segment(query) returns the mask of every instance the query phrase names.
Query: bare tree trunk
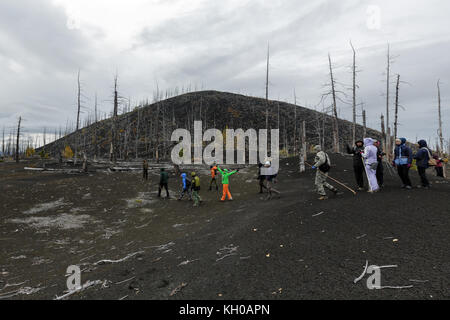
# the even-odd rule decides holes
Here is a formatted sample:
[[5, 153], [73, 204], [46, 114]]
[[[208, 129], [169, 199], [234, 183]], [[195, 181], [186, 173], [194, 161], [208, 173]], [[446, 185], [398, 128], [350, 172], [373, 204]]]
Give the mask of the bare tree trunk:
[[19, 163], [19, 147], [20, 131], [21, 121], [21, 117], [19, 117], [18, 125], [17, 136], [16, 147], [15, 154], [16, 162]]
[[[400, 75], [397, 75], [396, 93], [395, 112], [394, 131], [394, 142], [397, 137], [398, 123], [398, 116], [399, 98], [399, 91], [400, 79]], [[393, 145], [392, 148], [391, 150], [393, 150]]]
[[300, 154], [300, 172], [302, 173], [306, 171], [305, 164], [307, 154], [306, 145], [306, 123], [304, 120], [302, 123], [302, 148]]
[[353, 56], [353, 65], [352, 69], [353, 77], [353, 86], [352, 90], [353, 96], [353, 105], [352, 103], [353, 111], [353, 116], [352, 135], [352, 145], [355, 145], [356, 139], [356, 52], [351, 42], [350, 41], [351, 48], [352, 46]]
[[117, 126], [118, 114], [118, 95], [117, 86], [118, 78], [117, 73], [114, 79], [114, 103], [112, 129], [112, 138], [110, 154], [110, 161], [111, 161], [115, 164], [117, 160], [117, 140], [118, 136], [117, 132], [118, 130]]
[[5, 127], [3, 127], [2, 142], [2, 155], [4, 158], [5, 154]]
[[389, 163], [392, 159], [391, 153], [391, 140], [390, 119], [389, 101], [390, 95], [389, 96], [390, 91], [390, 67], [391, 63], [390, 52], [390, 45], [388, 44], [387, 58], [386, 85], [386, 128], [387, 132], [385, 144], [386, 154], [388, 155], [388, 159]]
[[[442, 123], [441, 104], [441, 99], [440, 86], [440, 82], [439, 79], [437, 83], [438, 93], [438, 110], [439, 132], [440, 147], [440, 151], [439, 156], [442, 158], [444, 155], [444, 143], [443, 134]], [[444, 162], [443, 167], [443, 171], [445, 179], [447, 176], [446, 169], [446, 165]]]
[[333, 122], [333, 142], [334, 152], [336, 153], [340, 153], [339, 136], [338, 118], [337, 109], [336, 97], [335, 82], [332, 67], [330, 53], [328, 56], [329, 62], [330, 76], [331, 80], [331, 84], [333, 103], [333, 117], [334, 115]]
[[77, 85], [77, 118], [75, 134], [75, 147], [74, 160], [74, 164], [76, 164], [78, 155], [79, 134], [79, 132], [78, 134], [80, 120], [81, 100], [81, 91], [80, 74], [80, 70], [78, 70]]
[[297, 105], [296, 92], [294, 88], [294, 153], [296, 156], [297, 152]]
[[269, 87], [269, 70], [270, 48], [268, 43], [267, 54], [267, 58], [266, 77], [266, 128], [268, 131], [269, 127], [269, 98], [268, 100], [269, 95], [268, 91]]
[[138, 117], [136, 129], [135, 153], [135, 158], [138, 159], [138, 148], [140, 136], [139, 137], [140, 123], [140, 115], [141, 111], [139, 107], [137, 111], [138, 114]]
[[366, 138], [367, 130], [366, 115], [366, 110], [363, 110], [362, 115], [363, 113], [363, 137]]

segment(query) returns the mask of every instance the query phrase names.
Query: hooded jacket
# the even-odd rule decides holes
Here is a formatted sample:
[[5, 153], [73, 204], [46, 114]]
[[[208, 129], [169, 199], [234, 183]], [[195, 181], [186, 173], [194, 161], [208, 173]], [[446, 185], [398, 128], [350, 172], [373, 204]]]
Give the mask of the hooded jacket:
[[418, 143], [420, 148], [418, 152], [414, 155], [414, 159], [416, 159], [416, 163], [417, 167], [423, 168], [427, 168], [429, 167], [428, 162], [430, 160], [429, 153], [431, 153], [427, 146], [427, 144], [425, 140], [419, 140]]
[[229, 172], [228, 169], [226, 169], [222, 170], [219, 166], [218, 169], [220, 173], [222, 176], [222, 184], [227, 185], [229, 184], [229, 176], [233, 175], [234, 174], [238, 172], [236, 170], [234, 171]]
[[411, 165], [412, 163], [413, 158], [412, 155], [412, 151], [406, 144], [406, 139], [404, 138], [400, 138], [401, 142], [402, 142], [400, 146], [396, 146], [394, 151], [395, 159], [398, 159], [402, 157], [408, 158], [408, 164]]
[[370, 165], [374, 163], [378, 163], [378, 155], [377, 157], [378, 150], [377, 148], [374, 144], [374, 140], [370, 138], [365, 138], [364, 141], [365, 148], [363, 153], [362, 156], [365, 160], [366, 165]]
[[187, 179], [187, 175], [186, 173], [182, 173], [181, 178], [182, 176], [182, 181], [183, 189], [186, 190], [191, 184], [190, 180]]
[[200, 180], [198, 176], [196, 175], [192, 177], [192, 184], [191, 186], [192, 190], [196, 191], [200, 191]]
[[352, 149], [348, 144], [347, 147], [347, 153], [353, 155], [353, 166], [362, 167], [363, 165], [361, 153], [364, 151], [364, 146], [360, 147], [359, 148], [356, 144], [359, 143], [365, 144], [364, 143], [364, 142], [360, 140], [359, 140], [355, 142], [355, 145]]

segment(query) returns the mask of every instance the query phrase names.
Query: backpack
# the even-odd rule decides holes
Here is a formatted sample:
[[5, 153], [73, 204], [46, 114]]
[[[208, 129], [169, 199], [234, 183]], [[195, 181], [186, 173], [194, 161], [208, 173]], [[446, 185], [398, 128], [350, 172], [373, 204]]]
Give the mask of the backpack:
[[437, 162], [432, 156], [428, 148], [425, 148], [427, 152], [429, 157], [428, 164], [430, 166], [437, 166]]
[[325, 163], [320, 166], [319, 165], [319, 170], [325, 173], [330, 171], [331, 167], [328, 162], [328, 156], [329, 155], [325, 154], [326, 159]]

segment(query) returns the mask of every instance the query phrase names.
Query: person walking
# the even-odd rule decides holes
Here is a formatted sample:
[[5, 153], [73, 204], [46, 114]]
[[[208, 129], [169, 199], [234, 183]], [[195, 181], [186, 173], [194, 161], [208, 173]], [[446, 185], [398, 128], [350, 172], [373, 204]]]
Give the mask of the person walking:
[[378, 165], [377, 152], [378, 150], [374, 144], [374, 140], [370, 138], [364, 138], [364, 144], [365, 148], [362, 156], [364, 160], [365, 168], [369, 184], [369, 193], [374, 193], [379, 191], [379, 187], [378, 182], [376, 176], [376, 172]]
[[229, 190], [229, 177], [234, 174], [238, 172], [239, 172], [239, 170], [235, 170], [230, 172], [228, 169], [224, 169], [222, 170], [218, 165], [217, 168], [220, 173], [222, 177], [223, 193], [221, 200], [223, 203], [226, 199], [227, 196], [228, 198], [228, 199], [232, 201], [233, 199], [231, 194]]
[[418, 141], [419, 150], [418, 151], [413, 157], [416, 161], [419, 176], [422, 184], [417, 187], [419, 188], [423, 187], [424, 189], [428, 189], [430, 188], [430, 184], [427, 177], [426, 173], [426, 169], [429, 167], [429, 163], [430, 159], [432, 159], [431, 153], [427, 146], [427, 142], [424, 140], [422, 140]]
[[331, 162], [328, 154], [323, 151], [320, 145], [316, 145], [313, 150], [316, 152], [315, 161], [314, 165], [312, 167], [313, 170], [316, 170], [315, 184], [317, 191], [320, 196], [319, 200], [324, 200], [328, 199], [327, 194], [326, 196], [325, 188], [331, 190], [334, 194], [338, 194], [338, 190], [333, 186], [327, 182], [328, 173], [331, 168]]
[[435, 169], [437, 177], [444, 178], [444, 170], [443, 172], [444, 163], [443, 159], [438, 156], [439, 155], [435, 155], [434, 154], [433, 159], [435, 159], [436, 163]]
[[263, 189], [266, 189], [267, 191], [267, 188], [264, 183], [266, 179], [266, 176], [261, 174], [261, 169], [263, 166], [264, 165], [260, 162], [259, 161], [258, 168], [258, 173], [257, 177], [259, 185], [260, 191], [259, 193], [261, 194], [263, 193]]
[[146, 181], [148, 181], [148, 172], [149, 166], [147, 160], [144, 160], [143, 163], [143, 179]]
[[185, 194], [187, 194], [190, 201], [191, 199], [192, 201], [191, 188], [191, 182], [188, 178], [187, 180], [187, 175], [186, 173], [182, 173], [181, 175], [182, 181], [182, 190], [178, 199], [180, 201], [183, 199]]
[[217, 172], [217, 167], [215, 164], [214, 166], [210, 166], [211, 179], [209, 189], [209, 191], [212, 191], [212, 186], [214, 182], [217, 192], [218, 190], [218, 186], [216, 178]]
[[386, 154], [382, 150], [380, 141], [375, 140], [374, 144], [377, 149], [377, 155], [378, 165], [376, 171], [376, 176], [378, 184], [380, 188], [383, 188], [384, 184], [384, 175], [383, 158]]
[[164, 168], [161, 168], [160, 178], [159, 187], [158, 197], [161, 197], [161, 194], [162, 188], [165, 188], [166, 192], [166, 197], [169, 198], [168, 182], [169, 178], [168, 174], [165, 170]]
[[364, 190], [364, 167], [361, 154], [363, 153], [364, 149], [364, 142], [361, 140], [355, 141], [355, 145], [352, 149], [348, 144], [347, 147], [347, 153], [353, 155], [353, 167], [356, 181], [358, 188], [359, 192], [360, 191]]
[[199, 194], [200, 190], [200, 179], [195, 172], [191, 172], [192, 180], [191, 186], [192, 190], [192, 197], [194, 201], [194, 207], [196, 207], [200, 205], [201, 199]]
[[266, 176], [265, 174], [266, 180], [266, 190], [267, 188], [269, 194], [268, 195], [266, 199], [266, 200], [270, 200], [272, 197], [272, 193], [276, 193], [279, 197], [281, 196], [281, 192], [280, 192], [274, 188], [273, 189], [273, 185], [276, 181], [277, 177], [278, 174], [273, 172], [273, 168], [271, 166], [271, 162], [267, 161], [264, 166], [267, 172]]
[[409, 177], [409, 171], [411, 167], [412, 163], [412, 150], [406, 144], [406, 138], [401, 138], [396, 140], [396, 146], [394, 152], [394, 159], [392, 164], [397, 170], [399, 176], [402, 182], [402, 188], [408, 189], [408, 190], [412, 189], [412, 185], [411, 181]]

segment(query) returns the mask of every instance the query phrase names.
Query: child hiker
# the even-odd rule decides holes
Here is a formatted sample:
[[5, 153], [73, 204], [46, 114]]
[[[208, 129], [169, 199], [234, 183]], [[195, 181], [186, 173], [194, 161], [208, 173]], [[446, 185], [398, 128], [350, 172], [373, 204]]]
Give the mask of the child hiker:
[[223, 202], [225, 201], [227, 196], [228, 196], [228, 199], [232, 201], [233, 199], [229, 190], [229, 177], [234, 174], [238, 172], [240, 170], [235, 170], [230, 172], [228, 169], [224, 169], [222, 170], [218, 165], [217, 168], [222, 176], [223, 194], [221, 201]]

